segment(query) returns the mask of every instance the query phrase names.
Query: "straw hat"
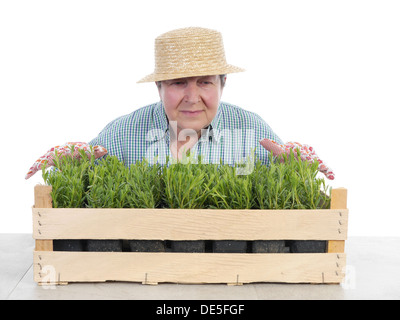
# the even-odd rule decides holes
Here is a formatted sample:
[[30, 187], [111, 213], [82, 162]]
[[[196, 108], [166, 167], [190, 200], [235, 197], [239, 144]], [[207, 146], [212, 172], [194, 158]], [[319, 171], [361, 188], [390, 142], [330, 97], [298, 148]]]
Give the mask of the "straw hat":
[[175, 30], [165, 33], [155, 39], [155, 69], [153, 73], [138, 81], [138, 83], [160, 81], [187, 77], [226, 74], [240, 72], [244, 71], [244, 69], [227, 64], [225, 54], [222, 37], [221, 33], [214, 30], [196, 27], [190, 27]]

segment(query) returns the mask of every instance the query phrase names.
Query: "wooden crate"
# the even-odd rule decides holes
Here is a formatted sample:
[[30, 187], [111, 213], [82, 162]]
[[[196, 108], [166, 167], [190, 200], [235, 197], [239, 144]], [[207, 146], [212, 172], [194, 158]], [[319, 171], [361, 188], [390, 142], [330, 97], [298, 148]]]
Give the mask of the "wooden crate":
[[[144, 284], [155, 284], [163, 282], [176, 283], [224, 283], [236, 285], [258, 282], [293, 283], [339, 283], [343, 280], [346, 261], [344, 250], [348, 224], [347, 189], [341, 188], [332, 190], [331, 209], [317, 210], [205, 210], [161, 209], [52, 209], [51, 187], [38, 185], [35, 189], [35, 205], [33, 209], [33, 236], [36, 241], [36, 247], [34, 253], [34, 280], [39, 284], [65, 284], [69, 282], [94, 282], [119, 281], [140, 282]], [[132, 252], [53, 252], [53, 243], [54, 239], [107, 239], [180, 240], [328, 240], [327, 253], [300, 254], [296, 253], [271, 254], [247, 253], [184, 253], [162, 252], [158, 253]]]

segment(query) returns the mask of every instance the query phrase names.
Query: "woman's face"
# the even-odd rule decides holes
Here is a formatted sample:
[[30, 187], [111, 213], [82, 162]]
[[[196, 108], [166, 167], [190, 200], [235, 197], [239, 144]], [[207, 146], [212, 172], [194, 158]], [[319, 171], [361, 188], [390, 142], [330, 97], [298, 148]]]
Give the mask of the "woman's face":
[[216, 75], [214, 76], [205, 76], [184, 78], [162, 81], [159, 90], [160, 97], [164, 105], [166, 114], [170, 122], [176, 120], [177, 130], [176, 134], [178, 135], [182, 129], [191, 129], [196, 131], [199, 137], [201, 130], [209, 125], [216, 115], [223, 89], [221, 85], [220, 77]]

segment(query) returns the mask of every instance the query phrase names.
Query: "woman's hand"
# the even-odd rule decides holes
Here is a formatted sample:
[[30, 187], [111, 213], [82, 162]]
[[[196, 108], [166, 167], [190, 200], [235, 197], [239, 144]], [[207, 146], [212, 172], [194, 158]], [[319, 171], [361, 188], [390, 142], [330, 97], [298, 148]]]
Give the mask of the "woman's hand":
[[323, 173], [329, 180], [334, 180], [335, 176], [332, 170], [324, 164], [324, 163], [317, 155], [312, 147], [307, 145], [303, 145], [297, 142], [289, 142], [283, 145], [279, 144], [272, 140], [268, 139], [263, 139], [259, 142], [264, 148], [270, 152], [272, 152], [274, 156], [279, 156], [285, 153], [289, 156], [291, 149], [296, 155], [299, 150], [301, 160], [303, 161], [314, 162], [316, 159], [319, 163], [319, 168], [318, 166], [319, 171]]
[[60, 157], [72, 157], [77, 159], [81, 157], [80, 153], [83, 150], [88, 157], [90, 159], [93, 154], [96, 160], [97, 159], [107, 154], [107, 150], [101, 146], [92, 146], [84, 142], [69, 142], [65, 144], [60, 146], [56, 146], [47, 151], [45, 154], [38, 159], [36, 161], [29, 170], [24, 179], [28, 179], [34, 175], [38, 171], [42, 169], [43, 165], [46, 165], [46, 168], [54, 166], [55, 152]]

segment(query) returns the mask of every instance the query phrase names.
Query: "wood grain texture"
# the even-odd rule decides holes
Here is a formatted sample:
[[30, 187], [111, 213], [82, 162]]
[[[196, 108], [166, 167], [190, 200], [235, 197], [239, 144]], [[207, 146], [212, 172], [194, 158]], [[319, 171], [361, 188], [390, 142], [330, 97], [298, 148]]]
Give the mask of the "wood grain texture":
[[[36, 185], [34, 188], [34, 199], [35, 203], [34, 208], [52, 208], [52, 200], [51, 196], [52, 186]], [[52, 239], [51, 237], [49, 238], [41, 238], [45, 240], [41, 240], [35, 240], [35, 246], [36, 250], [47, 251], [53, 251], [53, 240], [46, 240], [47, 239]], [[38, 223], [34, 221], [33, 232], [36, 232], [40, 234], [40, 229]], [[36, 229], [35, 227], [36, 224]]]
[[[332, 189], [331, 194], [331, 209], [347, 209], [347, 189], [343, 188], [338, 188], [336, 189]], [[328, 253], [344, 253], [345, 251], [345, 241], [341, 240], [330, 239], [333, 241], [328, 241], [327, 250]], [[341, 227], [344, 222], [348, 226], [348, 214], [344, 220], [341, 220], [340, 218], [338, 228], [342, 228]]]
[[219, 283], [236, 284], [262, 282], [310, 283], [340, 283], [344, 276], [342, 270], [346, 263], [346, 254], [237, 254], [195, 253], [142, 253], [78, 252], [34, 252], [34, 278], [37, 283], [45, 283], [125, 281], [153, 284], [164, 282], [179, 283]]
[[34, 239], [97, 239], [188, 240], [286, 240], [347, 240], [347, 210], [213, 210], [154, 209], [44, 209], [33, 208], [34, 233]]

